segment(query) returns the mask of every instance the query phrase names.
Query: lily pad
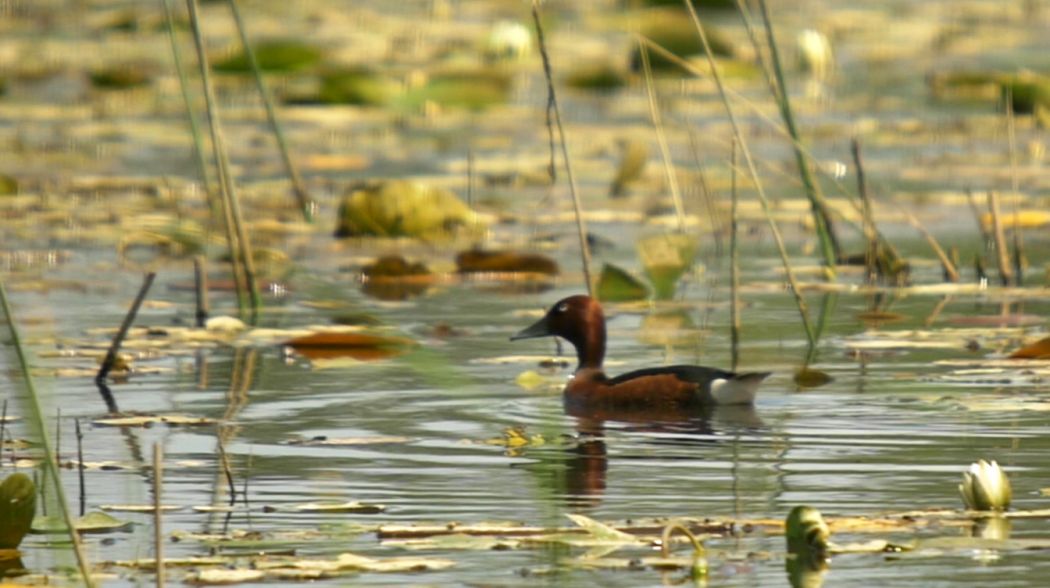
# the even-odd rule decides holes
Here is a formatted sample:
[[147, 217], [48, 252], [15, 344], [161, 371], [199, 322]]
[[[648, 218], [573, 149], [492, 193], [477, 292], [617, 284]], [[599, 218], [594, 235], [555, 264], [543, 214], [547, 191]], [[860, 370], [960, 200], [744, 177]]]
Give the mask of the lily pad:
[[[293, 39], [264, 41], [253, 45], [253, 52], [259, 67], [262, 71], [279, 72], [290, 72], [302, 70], [315, 65], [322, 60], [322, 51], [316, 47]], [[247, 54], [243, 50], [238, 53], [213, 65], [213, 69], [219, 72], [245, 74], [250, 73], [250, 65]]]
[[35, 512], [36, 498], [36, 485], [27, 475], [20, 473], [14, 473], [5, 478], [0, 487], [0, 549], [16, 549], [25, 535], [31, 528]]
[[459, 253], [456, 257], [457, 271], [461, 273], [485, 273], [492, 272], [515, 273], [534, 273], [550, 275], [556, 275], [560, 272], [557, 262], [545, 255], [533, 253], [525, 253], [503, 250], [484, 250], [475, 248]]
[[385, 506], [381, 505], [363, 503], [356, 501], [347, 501], [345, 502], [305, 503], [300, 504], [273, 506], [263, 506], [263, 512], [295, 512], [318, 513], [341, 513], [374, 514], [385, 511]]
[[676, 290], [678, 279], [692, 267], [699, 247], [695, 236], [677, 233], [668, 233], [644, 238], [638, 242], [638, 251], [647, 276], [654, 289], [654, 297], [659, 300], [666, 300], [672, 298]]
[[615, 176], [611, 185], [609, 195], [613, 198], [626, 196], [628, 187], [642, 177], [648, 160], [649, 152], [649, 147], [647, 142], [642, 141], [631, 138], [620, 140], [617, 145], [620, 152], [620, 159]]
[[612, 264], [606, 263], [602, 269], [596, 290], [598, 298], [604, 302], [618, 302], [647, 299], [649, 292], [645, 284], [621, 268]]
[[[126, 521], [122, 521], [104, 512], [92, 511], [74, 521], [74, 527], [78, 532], [87, 533], [103, 533], [130, 530], [133, 523]], [[65, 532], [67, 527], [65, 521], [59, 517], [49, 515], [34, 518], [32, 525], [32, 532], [44, 534], [61, 533]]]
[[352, 187], [341, 200], [338, 213], [338, 225], [335, 232], [336, 237], [364, 236], [411, 237], [430, 239], [448, 238], [464, 230], [468, 233], [481, 231], [484, 224], [478, 215], [449, 190], [414, 181], [394, 179], [377, 181]]

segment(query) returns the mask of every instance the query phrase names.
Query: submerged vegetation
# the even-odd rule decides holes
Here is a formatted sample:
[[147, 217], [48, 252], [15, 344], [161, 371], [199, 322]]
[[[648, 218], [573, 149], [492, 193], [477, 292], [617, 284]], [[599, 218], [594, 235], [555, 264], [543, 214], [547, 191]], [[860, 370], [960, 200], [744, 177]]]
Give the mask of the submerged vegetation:
[[[1045, 130], [1050, 114], [1044, 9], [1032, 2], [923, 2], [894, 13], [888, 3], [799, 5], [727, 0], [512, 5], [488, 0], [415, 4], [167, 1], [130, 7], [20, 3], [5, 14], [0, 101], [0, 281], [7, 357], [0, 429], [0, 571], [26, 584], [174, 581], [203, 585], [275, 582], [594, 584], [619, 582], [818, 586], [827, 578], [866, 583], [887, 560], [915, 581], [966, 584], [1001, 574], [1033, 586], [1048, 568], [1046, 414], [1050, 409], [1050, 286]], [[556, 341], [506, 342], [555, 300], [592, 291], [610, 313], [600, 337], [619, 373], [684, 363], [772, 373], [753, 406], [707, 406], [688, 412], [650, 405], [582, 414], [563, 405], [562, 392], [575, 364]]]

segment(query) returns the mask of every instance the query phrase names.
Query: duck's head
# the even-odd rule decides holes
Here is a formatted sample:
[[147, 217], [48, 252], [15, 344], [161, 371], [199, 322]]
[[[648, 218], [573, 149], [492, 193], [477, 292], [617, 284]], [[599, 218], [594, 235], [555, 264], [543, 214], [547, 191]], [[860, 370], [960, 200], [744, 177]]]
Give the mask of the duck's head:
[[576, 349], [579, 361], [578, 369], [585, 368], [600, 368], [603, 359], [605, 347], [605, 321], [602, 309], [597, 300], [585, 295], [575, 295], [563, 299], [554, 304], [540, 320], [512, 336], [511, 340], [550, 336], [558, 336], [570, 342]]

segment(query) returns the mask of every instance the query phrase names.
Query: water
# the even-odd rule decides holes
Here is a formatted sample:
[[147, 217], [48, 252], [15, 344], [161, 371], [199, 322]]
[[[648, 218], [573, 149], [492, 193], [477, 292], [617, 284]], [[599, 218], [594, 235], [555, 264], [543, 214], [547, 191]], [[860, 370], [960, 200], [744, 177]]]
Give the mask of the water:
[[[554, 353], [550, 340], [507, 341], [541, 309], [582, 288], [571, 223], [527, 223], [546, 189], [525, 185], [477, 188], [479, 201], [494, 201], [522, 222], [494, 227], [493, 242], [519, 244], [536, 231], [565, 236], [554, 255], [565, 271], [549, 290], [522, 292], [491, 281], [450, 281], [406, 301], [378, 301], [362, 292], [355, 268], [377, 253], [399, 250], [445, 268], [455, 252], [439, 244], [333, 243], [328, 220], [306, 234], [261, 234], [261, 244], [288, 252], [293, 268], [286, 298], [267, 298], [264, 325], [287, 328], [326, 323], [334, 313], [306, 303], [335, 299], [347, 310], [367, 312], [420, 342], [419, 348], [389, 360], [321, 369], [300, 358], [289, 360], [279, 345], [220, 346], [137, 363], [166, 370], [112, 386], [122, 410], [181, 413], [218, 419], [221, 427], [85, 428], [85, 461], [118, 461], [134, 468], [86, 472], [86, 506], [151, 502], [151, 474], [141, 467], [156, 441], [166, 448], [165, 502], [182, 508], [164, 516], [167, 532], [257, 531], [268, 534], [359, 524], [519, 522], [528, 525], [567, 526], [566, 513], [581, 513], [601, 521], [670, 517], [780, 521], [793, 506], [807, 504], [835, 517], [960, 507], [956, 486], [964, 469], [977, 458], [998, 459], [1013, 479], [1015, 511], [1046, 508], [1049, 387], [1045, 383], [1013, 384], [960, 374], [940, 360], [992, 358], [1045, 331], [1046, 236], [1035, 230], [1025, 234], [1030, 267], [1026, 293], [981, 292], [940, 295], [888, 290], [878, 302], [902, 320], [870, 328], [857, 317], [874, 302], [868, 293], [806, 294], [813, 318], [829, 307], [814, 367], [835, 378], [817, 389], [798, 390], [792, 375], [806, 360], [806, 340], [763, 219], [753, 213], [745, 223], [742, 370], [772, 370], [754, 408], [718, 408], [681, 422], [607, 422], [600, 436], [577, 437], [579, 423], [563, 412], [558, 388], [526, 392], [514, 379], [536, 362], [492, 362], [499, 356]], [[993, 2], [970, 2], [955, 18], [947, 2], [930, 2], [899, 18], [918, 29], [964, 23], [981, 43], [1008, 29], [1015, 44], [978, 54], [965, 47], [927, 55], [913, 36], [896, 50], [924, 58], [875, 60], [877, 26], [893, 13], [889, 3], [869, 2], [871, 29], [816, 1], [785, 17], [783, 40], [821, 15], [839, 23], [840, 80], [829, 103], [799, 101], [803, 130], [822, 129], [813, 146], [819, 160], [845, 160], [855, 121], [866, 117], [868, 174], [879, 200], [880, 227], [914, 265], [913, 280], [922, 285], [941, 281], [936, 261], [896, 211], [913, 210], [944, 244], [960, 247], [964, 283], [977, 280], [968, 262], [982, 247], [965, 200], [936, 198], [936, 191], [1010, 187], [1004, 121], [986, 105], [929, 104], [921, 79], [927, 71], [961, 63], [1044, 66], [1039, 15], [1026, 22], [1012, 12], [981, 25], [964, 14], [986, 14]], [[36, 353], [107, 339], [85, 331], [118, 325], [147, 265], [161, 272], [149, 300], [136, 324], [161, 326], [191, 319], [193, 294], [170, 287], [190, 277], [188, 261], [116, 256], [116, 244], [148, 215], [202, 216], [199, 198], [177, 178], [172, 200], [128, 189], [115, 194], [83, 190], [75, 201], [21, 196], [4, 204], [3, 243], [14, 250], [62, 250], [63, 262], [8, 274], [17, 318]], [[312, 169], [306, 175], [329, 220], [342, 184], [354, 176], [427, 173], [462, 190], [467, 146], [479, 162], [540, 170], [546, 155], [542, 81], [533, 70], [517, 82], [514, 111], [431, 119], [354, 110], [287, 109], [288, 134], [307, 156], [354, 153], [369, 163], [364, 169]], [[194, 174], [172, 75], [154, 98], [134, 99], [18, 86], [3, 107], [5, 152], [14, 153], [20, 136], [35, 160], [1, 170], [25, 180], [29, 194], [47, 193], [47, 178], [76, 180], [90, 174]], [[609, 307], [609, 373], [677, 361], [728, 367], [728, 268], [704, 224], [702, 271], [684, 281], [677, 296], [689, 341], [672, 347], [653, 342], [649, 316], [667, 308]], [[532, 548], [501, 551], [422, 551], [457, 563], [451, 569], [424, 573], [360, 574], [352, 582], [379, 585], [656, 585], [680, 576], [653, 571], [587, 570], [556, 565], [583, 549]], [[835, 556], [824, 578], [828, 585], [952, 586], [979, 583], [1033, 587], [1050, 567], [1040, 550], [989, 554], [963, 549], [927, 557], [856, 555]], [[637, 212], [662, 193], [656, 161], [635, 200], [612, 205], [603, 197], [616, 162], [611, 137], [649, 127], [643, 85], [606, 98], [568, 94], [563, 97], [587, 208]], [[683, 169], [693, 160], [686, 124], [698, 132], [701, 157], [717, 192], [727, 192], [728, 129], [712, 93], [671, 83], [661, 86], [675, 155]], [[244, 184], [250, 214], [295, 219], [285, 208], [276, 157], [252, 141], [266, 135], [247, 91], [233, 83], [226, 90], [235, 163]], [[708, 539], [712, 586], [786, 586], [782, 536], [759, 525], [752, 531]], [[51, 410], [61, 406], [62, 459], [72, 460], [73, 418], [88, 422], [105, 411], [90, 377], [37, 377]], [[86, 536], [87, 556], [95, 562], [151, 556], [151, 515], [115, 513], [137, 524], [128, 532]], [[751, 139], [772, 194], [799, 196], [790, 156], [779, 136], [763, 127]], [[299, 555], [329, 557], [345, 551], [380, 557], [416, 554], [381, 544], [373, 531], [321, 540], [291, 540]], [[597, 221], [589, 228], [614, 243], [595, 258], [638, 270], [635, 238], [663, 230], [655, 225]], [[1042, 133], [1024, 118], [1018, 125], [1024, 207], [1036, 207], [1046, 187], [1038, 154]], [[927, 328], [952, 347], [858, 351], [854, 344], [874, 336]], [[969, 525], [835, 534], [835, 542], [969, 535]], [[31, 535], [22, 548], [25, 567], [42, 573], [70, 563], [64, 549]], [[385, 505], [382, 514], [299, 513], [265, 509], [333, 499]], [[811, 236], [797, 228], [807, 213], [780, 211], [794, 264], [817, 264]], [[999, 315], [1006, 301], [1011, 312], [1037, 317], [1028, 328], [960, 330], [968, 317]], [[192, 510], [230, 498], [217, 446], [221, 436], [237, 492], [248, 500], [231, 516]], [[489, 442], [514, 426], [546, 442], [512, 451]], [[1045, 519], [1013, 520], [1010, 537], [1047, 539]], [[321, 437], [389, 440], [336, 447], [293, 444], [294, 439]], [[208, 546], [188, 539], [167, 544], [167, 558], [206, 554]], [[90, 359], [39, 357], [38, 368], [93, 366]], [[116, 568], [115, 586], [150, 581], [140, 573]], [[251, 18], [265, 31], [282, 11], [270, 6]], [[17, 124], [39, 102], [60, 112]], [[55, 58], [78, 67], [84, 59], [65, 45]], [[90, 109], [69, 110], [65, 100], [105, 106], [94, 121]], [[559, 66], [579, 51], [561, 37]], [[563, 188], [543, 210], [568, 209]], [[76, 474], [62, 474], [67, 493], [76, 501]], [[430, 328], [443, 322], [460, 334], [436, 337]], [[53, 280], [47, 290], [30, 289], [34, 276]], [[230, 298], [219, 294], [217, 312], [231, 312]], [[294, 14], [287, 26], [303, 29], [306, 16]], [[705, 218], [706, 208], [689, 200], [687, 210]], [[487, 2], [462, 5], [488, 16]], [[847, 232], [848, 249], [861, 249], [855, 233]], [[886, 79], [907, 82], [879, 93]], [[39, 24], [25, 18], [17, 24], [23, 32]], [[858, 284], [857, 274], [846, 271], [840, 281]], [[163, 37], [141, 32], [161, 50]], [[85, 33], [68, 23], [81, 44]], [[842, 193], [826, 179], [832, 197]]]

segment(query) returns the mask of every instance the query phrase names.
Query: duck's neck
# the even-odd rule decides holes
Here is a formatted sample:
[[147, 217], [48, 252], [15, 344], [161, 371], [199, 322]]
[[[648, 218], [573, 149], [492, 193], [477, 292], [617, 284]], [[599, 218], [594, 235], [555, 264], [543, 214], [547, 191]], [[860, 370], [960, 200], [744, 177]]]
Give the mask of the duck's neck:
[[604, 357], [606, 342], [605, 320], [599, 316], [600, 320], [588, 321], [583, 327], [584, 331], [579, 339], [572, 342], [576, 348], [578, 359], [577, 371], [585, 369], [601, 369]]

